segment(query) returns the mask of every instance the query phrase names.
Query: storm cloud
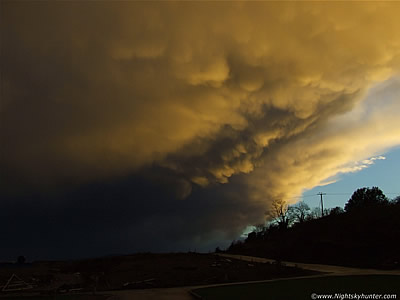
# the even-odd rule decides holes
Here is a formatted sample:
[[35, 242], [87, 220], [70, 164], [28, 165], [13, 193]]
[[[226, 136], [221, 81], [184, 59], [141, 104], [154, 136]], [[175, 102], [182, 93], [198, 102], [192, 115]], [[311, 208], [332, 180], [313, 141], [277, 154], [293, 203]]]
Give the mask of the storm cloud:
[[[291, 199], [307, 189], [333, 179], [340, 173], [352, 172], [370, 164], [362, 162], [400, 144], [400, 120], [396, 114], [400, 110], [398, 73], [400, 69], [400, 3], [193, 2], [1, 2], [1, 104], [0, 108], [1, 170], [1, 228], [14, 223], [14, 229], [1, 233], [10, 241], [3, 250], [6, 257], [17, 251], [33, 252], [36, 257], [78, 256], [116, 252], [206, 249], [237, 237], [246, 226], [261, 222], [273, 198]], [[27, 226], [37, 233], [29, 239], [19, 239]]]

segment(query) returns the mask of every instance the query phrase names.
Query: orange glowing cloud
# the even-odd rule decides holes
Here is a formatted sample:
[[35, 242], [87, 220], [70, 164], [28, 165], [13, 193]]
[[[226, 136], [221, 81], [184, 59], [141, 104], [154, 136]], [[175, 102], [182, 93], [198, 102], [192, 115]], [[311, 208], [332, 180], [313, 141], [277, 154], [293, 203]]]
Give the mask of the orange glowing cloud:
[[[2, 24], [3, 32], [2, 76], [1, 137], [5, 144], [1, 164], [30, 181], [51, 183], [68, 179], [77, 182], [138, 172], [150, 165], [158, 165], [176, 172], [186, 187], [193, 184], [204, 187], [217, 183], [227, 183], [233, 175], [245, 174], [249, 185], [255, 187], [251, 199], [267, 199], [298, 193], [340, 172], [346, 172], [352, 162], [362, 160], [400, 143], [399, 122], [392, 114], [386, 115], [383, 110], [363, 115], [354, 123], [348, 114], [363, 106], [369, 88], [396, 75], [400, 68], [400, 2], [370, 3], [217, 2], [144, 2], [93, 3], [8, 2], [3, 4]], [[395, 103], [390, 103], [388, 110], [398, 109]]]

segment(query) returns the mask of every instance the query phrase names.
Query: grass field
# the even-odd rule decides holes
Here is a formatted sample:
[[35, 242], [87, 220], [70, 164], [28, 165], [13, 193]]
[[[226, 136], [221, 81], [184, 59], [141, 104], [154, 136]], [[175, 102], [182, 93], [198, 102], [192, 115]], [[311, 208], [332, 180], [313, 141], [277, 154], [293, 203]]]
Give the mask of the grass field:
[[207, 288], [197, 289], [193, 291], [202, 297], [206, 300], [222, 300], [227, 299], [231, 300], [244, 299], [249, 299], [254, 300], [258, 299], [269, 300], [278, 300], [305, 299], [310, 300], [313, 293], [318, 294], [336, 294], [334, 293], [349, 294], [353, 293], [362, 294], [396, 294], [398, 299], [400, 299], [400, 276], [388, 275], [364, 275], [362, 276], [331, 276], [315, 278], [303, 279], [282, 280], [264, 283], [259, 283]]

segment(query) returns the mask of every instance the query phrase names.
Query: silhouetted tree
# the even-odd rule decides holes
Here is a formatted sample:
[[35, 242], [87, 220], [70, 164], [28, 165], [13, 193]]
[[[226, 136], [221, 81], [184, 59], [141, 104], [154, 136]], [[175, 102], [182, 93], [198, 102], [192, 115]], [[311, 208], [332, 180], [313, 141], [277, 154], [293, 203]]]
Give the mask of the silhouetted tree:
[[254, 231], [258, 234], [264, 232], [265, 230], [266, 229], [264, 224], [261, 223], [259, 224], [254, 225]]
[[303, 223], [307, 218], [310, 213], [310, 208], [307, 204], [302, 201], [300, 202], [299, 202], [294, 205], [290, 206], [289, 210], [294, 219], [299, 223]]
[[245, 241], [248, 242], [248, 241], [252, 241], [257, 239], [257, 233], [255, 231], [251, 231], [253, 232], [248, 233], [248, 236]]
[[321, 209], [319, 207], [316, 207], [312, 208], [311, 212], [307, 215], [306, 219], [307, 221], [320, 218], [321, 216]]
[[345, 211], [350, 211], [356, 209], [362, 208], [363, 207], [376, 205], [383, 204], [388, 204], [388, 199], [384, 194], [382, 190], [377, 187], [368, 188], [364, 187], [356, 190], [348, 201], [345, 206]]
[[393, 199], [392, 198], [392, 203], [396, 205], [400, 205], [400, 195], [398, 196]]
[[262, 239], [265, 234], [266, 234], [267, 228], [265, 225], [265, 223], [259, 223], [261, 224], [257, 224], [252, 227], [254, 227], [253, 232], [255, 232], [257, 240], [258, 239]]
[[227, 250], [230, 251], [241, 250], [243, 248], [243, 244], [245, 244], [240, 240], [234, 240], [228, 248]]
[[331, 208], [329, 211], [329, 215], [338, 215], [342, 213], [344, 213], [344, 209], [338, 206], [337, 207]]
[[287, 229], [293, 220], [293, 217], [290, 212], [289, 206], [288, 205], [284, 200], [280, 199], [277, 199], [273, 201], [271, 205], [271, 209], [269, 215], [273, 217], [275, 222], [277, 223], [280, 229]]

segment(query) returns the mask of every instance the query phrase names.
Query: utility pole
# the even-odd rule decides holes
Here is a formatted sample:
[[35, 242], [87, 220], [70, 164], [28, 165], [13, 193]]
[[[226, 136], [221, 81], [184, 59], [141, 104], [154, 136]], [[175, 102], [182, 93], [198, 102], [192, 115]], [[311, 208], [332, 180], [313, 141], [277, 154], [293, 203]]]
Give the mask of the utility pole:
[[320, 195], [321, 199], [321, 215], [323, 218], [324, 214], [323, 201], [323, 195], [326, 195], [326, 193], [323, 193], [321, 192], [316, 195]]

